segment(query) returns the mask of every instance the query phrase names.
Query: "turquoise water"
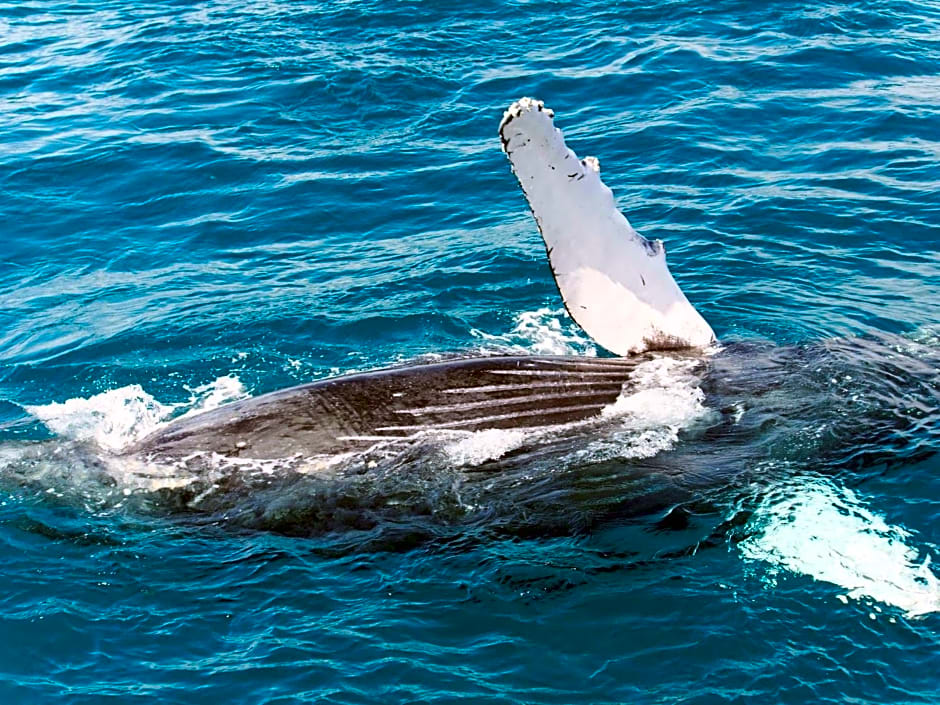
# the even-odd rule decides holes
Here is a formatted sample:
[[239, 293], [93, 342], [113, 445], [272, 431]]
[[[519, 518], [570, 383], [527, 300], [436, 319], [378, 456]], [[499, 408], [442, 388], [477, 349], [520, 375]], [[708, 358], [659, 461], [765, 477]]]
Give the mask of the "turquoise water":
[[[4, 703], [132, 701], [191, 702], [779, 702], [934, 703], [940, 696], [940, 570], [940, 426], [937, 373], [940, 326], [940, 11], [924, 3], [709, 3], [603, 4], [580, 3], [0, 3], [0, 303], [0, 698]], [[763, 384], [759, 433], [722, 443], [692, 428], [716, 403], [670, 381], [649, 427], [632, 427], [628, 445], [573, 475], [535, 464], [509, 503], [455, 471], [417, 486], [421, 457], [396, 465], [409, 494], [346, 485], [287, 488], [295, 521], [230, 521], [174, 500], [173, 488], [114, 485], [93, 458], [119, 448], [171, 415], [336, 374], [451, 353], [509, 352], [604, 355], [566, 318], [545, 260], [544, 249], [495, 134], [503, 109], [523, 94], [545, 99], [575, 151], [600, 157], [605, 180], [640, 233], [665, 240], [672, 272], [723, 341], [802, 350], [829, 346], [836, 363], [787, 362], [787, 375]], [[690, 501], [643, 504], [664, 467], [690, 467], [691, 457], [718, 471]], [[405, 504], [374, 522], [308, 520], [319, 506], [355, 511], [365, 495], [372, 504]], [[239, 498], [242, 514], [260, 517], [279, 501], [277, 484], [255, 500]], [[772, 389], [803, 379], [779, 409]]]

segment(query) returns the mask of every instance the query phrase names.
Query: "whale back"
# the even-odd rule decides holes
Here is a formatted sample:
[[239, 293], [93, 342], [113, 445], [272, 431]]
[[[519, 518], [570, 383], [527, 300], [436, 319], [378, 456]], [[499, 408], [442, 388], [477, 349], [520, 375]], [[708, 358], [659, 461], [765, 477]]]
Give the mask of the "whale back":
[[410, 439], [427, 432], [541, 427], [567, 423], [595, 417], [616, 400], [640, 358], [627, 360], [562, 357], [499, 356], [461, 359], [346, 375], [246, 399], [191, 417], [182, 418], [142, 440], [127, 452], [155, 458], [182, 458], [196, 450], [230, 457], [257, 458], [326, 455], [365, 449], [377, 443]]

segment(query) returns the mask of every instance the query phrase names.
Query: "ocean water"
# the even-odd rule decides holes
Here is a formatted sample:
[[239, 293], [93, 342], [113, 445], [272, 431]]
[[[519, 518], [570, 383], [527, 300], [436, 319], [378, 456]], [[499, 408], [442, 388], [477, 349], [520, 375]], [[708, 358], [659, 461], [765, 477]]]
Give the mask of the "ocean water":
[[[862, 3], [334, 2], [102, 2], [0, 3], [0, 702], [176, 702], [787, 703], [936, 703], [940, 695], [940, 8], [901, 0]], [[496, 137], [503, 109], [524, 94], [544, 99], [578, 155], [596, 155], [620, 205], [640, 233], [665, 241], [672, 272], [727, 348], [750, 353], [716, 357], [714, 368], [742, 385], [702, 381], [689, 360], [653, 360], [610, 413], [616, 431], [592, 437], [560, 459], [525, 461], [504, 473], [478, 469], [541, 440], [498, 431], [459, 435], [348, 477], [291, 478], [262, 467], [263, 481], [221, 499], [184, 493], [181, 479], [140, 476], [114, 455], [172, 417], [331, 375], [456, 354], [525, 353], [606, 356], [564, 315], [540, 238]]]

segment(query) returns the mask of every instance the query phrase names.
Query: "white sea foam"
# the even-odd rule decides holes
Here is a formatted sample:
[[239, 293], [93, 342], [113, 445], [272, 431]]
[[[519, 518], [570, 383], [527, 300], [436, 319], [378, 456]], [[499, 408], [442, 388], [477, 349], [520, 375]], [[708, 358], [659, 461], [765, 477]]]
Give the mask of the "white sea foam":
[[521, 447], [535, 438], [537, 432], [518, 429], [489, 429], [462, 434], [456, 439], [445, 443], [443, 450], [449, 462], [459, 466], [474, 466], [492, 460], [496, 460], [510, 452]]
[[564, 309], [541, 308], [534, 311], [528, 311], [515, 315], [514, 326], [510, 332], [499, 335], [492, 335], [475, 329], [471, 331], [472, 335], [484, 341], [483, 351], [491, 351], [495, 348], [501, 352], [512, 352], [524, 354], [597, 356], [597, 348], [593, 343], [567, 315]]
[[842, 599], [870, 600], [899, 608], [912, 617], [940, 611], [940, 582], [930, 566], [930, 553], [919, 551], [911, 545], [912, 534], [901, 527], [888, 524], [884, 518], [872, 512], [852, 490], [839, 487], [827, 480], [815, 479], [804, 486], [786, 488], [761, 505], [752, 519], [754, 534], [737, 545], [746, 559], [767, 562], [773, 567], [769, 576], [771, 584], [781, 570], [809, 576], [845, 589]]
[[139, 385], [135, 384], [93, 395], [87, 398], [73, 398], [66, 401], [34, 406], [26, 406], [26, 410], [41, 421], [54, 433], [74, 440], [91, 441], [108, 451], [118, 451], [158, 428], [174, 409], [173, 405], [163, 405]]
[[604, 410], [604, 414], [609, 417], [627, 416], [633, 418], [641, 418], [650, 425], [681, 425], [688, 419], [698, 416], [705, 411], [704, 394], [700, 388], [698, 377], [693, 373], [698, 365], [697, 361], [664, 357], [658, 357], [637, 365], [631, 375], [630, 382], [615, 402]]
[[490, 429], [466, 433], [444, 445], [444, 451], [453, 464], [470, 466], [497, 459], [524, 446], [544, 442], [577, 426], [591, 425], [590, 440], [575, 453], [578, 461], [596, 461], [615, 458], [631, 459], [652, 457], [675, 446], [681, 430], [712, 413], [705, 405], [704, 394], [699, 387], [699, 380], [693, 373], [697, 363], [693, 361], [661, 357], [638, 364], [631, 375], [630, 382], [615, 402], [602, 410], [600, 417], [569, 424], [529, 429]]
[[189, 403], [185, 404], [188, 408], [184, 415], [189, 416], [220, 407], [225, 404], [249, 397], [248, 391], [236, 375], [227, 375], [218, 378], [212, 382], [189, 389], [192, 395]]
[[694, 360], [658, 357], [638, 365], [634, 370], [629, 383], [615, 402], [603, 410], [604, 417], [618, 422], [612, 433], [590, 443], [582, 453], [586, 459], [598, 460], [616, 457], [629, 459], [648, 458], [675, 447], [680, 431], [715, 413], [705, 405], [705, 396], [699, 385], [699, 379], [694, 373], [698, 363]]
[[936, 324], [927, 324], [918, 328], [906, 337], [914, 343], [920, 345], [931, 348], [940, 348], [940, 325]]
[[118, 452], [145, 437], [170, 421], [176, 412], [183, 408], [185, 415], [202, 412], [248, 395], [237, 377], [229, 375], [190, 390], [192, 396], [188, 402], [179, 404], [163, 404], [137, 384], [114, 389], [85, 398], [79, 397], [60, 402], [25, 407], [27, 411], [41, 421], [53, 433], [73, 440], [93, 442], [105, 450]]

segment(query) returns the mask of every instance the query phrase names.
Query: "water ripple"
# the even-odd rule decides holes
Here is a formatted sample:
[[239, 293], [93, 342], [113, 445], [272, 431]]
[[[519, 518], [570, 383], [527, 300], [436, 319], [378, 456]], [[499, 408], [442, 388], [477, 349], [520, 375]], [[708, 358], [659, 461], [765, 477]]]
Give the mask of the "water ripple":
[[[770, 539], [819, 526], [796, 511], [828, 497], [819, 513], [859, 546], [896, 547], [882, 556], [938, 556], [937, 308], [940, 303], [939, 11], [931, 4], [886, 0], [862, 4], [771, 2], [665, 3], [247, 2], [60, 2], [0, 3], [0, 303], [0, 466], [15, 465], [31, 482], [1, 479], [0, 542], [6, 581], [0, 608], [4, 702], [87, 702], [136, 695], [172, 702], [245, 701], [721, 702], [762, 698], [778, 702], [934, 702], [938, 684], [936, 612], [913, 618], [870, 581], [849, 600], [845, 577]], [[464, 525], [443, 474], [412, 504], [441, 514], [349, 528], [354, 512], [337, 504], [332, 522], [349, 530], [298, 538], [181, 517], [165, 508], [110, 504], [78, 490], [102, 488], [100, 469], [67, 440], [53, 438], [26, 409], [135, 387], [167, 406], [189, 404], [216, 379], [237, 378], [252, 393], [432, 354], [488, 350], [596, 352], [562, 314], [541, 244], [499, 148], [495, 127], [508, 102], [526, 93], [545, 99], [578, 154], [597, 154], [618, 202], [641, 233], [665, 240], [672, 272], [724, 341], [749, 349], [748, 402], [734, 434], [687, 428], [675, 453], [655, 456], [641, 472], [619, 460], [492, 485], [488, 510]], [[726, 386], [708, 390], [726, 420], [742, 409], [740, 391]], [[268, 490], [273, 507], [241, 506], [273, 521], [288, 499]], [[835, 556], [831, 530], [802, 545]]]

